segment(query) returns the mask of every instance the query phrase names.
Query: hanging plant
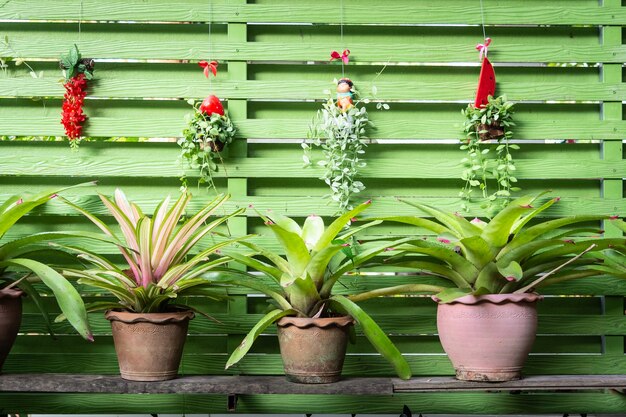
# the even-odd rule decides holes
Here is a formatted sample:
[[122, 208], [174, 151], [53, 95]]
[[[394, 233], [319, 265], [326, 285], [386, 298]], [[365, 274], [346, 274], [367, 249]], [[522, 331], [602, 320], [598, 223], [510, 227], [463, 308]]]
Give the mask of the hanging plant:
[[64, 100], [62, 106], [62, 115], [61, 124], [64, 126], [65, 132], [73, 149], [77, 149], [81, 139], [84, 121], [88, 118], [83, 111], [84, 100], [86, 95], [87, 81], [93, 79], [94, 59], [82, 58], [77, 46], [73, 45], [68, 54], [61, 57], [60, 66], [64, 72], [65, 78], [63, 85], [65, 89]]
[[355, 94], [352, 82], [346, 78], [341, 78], [337, 85], [337, 100], [330, 98], [323, 104], [323, 108], [318, 111], [310, 127], [308, 137], [311, 143], [305, 142], [301, 145], [305, 152], [303, 157], [306, 165], [311, 165], [311, 146], [321, 147], [323, 158], [316, 164], [324, 168], [324, 173], [320, 178], [330, 187], [331, 193], [325, 196], [330, 198], [338, 204], [340, 213], [352, 210], [351, 199], [353, 195], [362, 192], [365, 188], [364, 184], [358, 180], [359, 170], [366, 166], [365, 161], [361, 159], [367, 146], [365, 141], [367, 129], [372, 126], [365, 107], [359, 107], [359, 101], [355, 102], [353, 100]]
[[[207, 184], [210, 188], [215, 188], [212, 173], [218, 170], [217, 162], [222, 160], [221, 153], [234, 138], [236, 130], [221, 102], [215, 95], [210, 95], [201, 102], [192, 99], [187, 101], [193, 108], [195, 112], [186, 115], [187, 126], [183, 131], [183, 137], [177, 142], [181, 148], [180, 157], [186, 161], [191, 168], [198, 169], [200, 173], [199, 184]], [[217, 76], [217, 61], [200, 61], [199, 66], [203, 68], [204, 75], [209, 79], [210, 73]], [[184, 174], [181, 178], [182, 188], [187, 188], [187, 178]]]
[[[519, 145], [508, 143], [513, 135], [512, 127], [516, 126], [513, 121], [514, 103], [509, 101], [504, 95], [494, 98], [495, 88], [495, 72], [486, 55], [491, 40], [487, 37], [484, 44], [477, 45], [482, 63], [476, 98], [474, 104], [470, 104], [461, 112], [465, 118], [463, 126], [464, 137], [460, 149], [465, 151], [466, 155], [461, 161], [465, 168], [461, 177], [466, 183], [458, 195], [466, 201], [471, 201], [476, 189], [486, 201], [482, 207], [488, 210], [489, 214], [494, 214], [506, 205], [508, 196], [521, 188], [512, 185], [518, 181], [514, 174], [516, 169], [511, 150], [519, 150]], [[497, 189], [491, 193], [488, 187], [488, 180], [495, 180]], [[465, 203], [461, 206], [467, 211], [469, 207]]]

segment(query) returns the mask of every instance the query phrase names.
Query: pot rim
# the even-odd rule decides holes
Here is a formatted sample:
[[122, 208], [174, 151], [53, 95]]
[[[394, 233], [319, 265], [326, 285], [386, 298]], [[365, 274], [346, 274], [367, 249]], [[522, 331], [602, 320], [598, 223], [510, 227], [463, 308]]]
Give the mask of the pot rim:
[[486, 294], [477, 296], [472, 294], [461, 297], [447, 303], [438, 302], [439, 305], [450, 305], [454, 304], [475, 305], [487, 303], [499, 305], [507, 303], [535, 302], [543, 300], [543, 296], [536, 293], [523, 293], [519, 294], [509, 293], [504, 294]]
[[118, 321], [129, 324], [139, 323], [143, 322], [148, 323], [162, 324], [171, 323], [177, 323], [187, 321], [193, 319], [195, 316], [194, 312], [190, 310], [155, 313], [137, 313], [124, 310], [107, 310], [105, 313], [105, 318], [110, 321]]
[[321, 328], [336, 327], [346, 327], [354, 324], [354, 319], [350, 316], [338, 316], [336, 317], [317, 318], [297, 317], [283, 317], [276, 322], [277, 326], [282, 327], [294, 326], [300, 328], [304, 328], [317, 327]]
[[19, 298], [24, 295], [23, 291], [19, 289], [9, 288], [0, 288], [0, 299], [5, 298]]

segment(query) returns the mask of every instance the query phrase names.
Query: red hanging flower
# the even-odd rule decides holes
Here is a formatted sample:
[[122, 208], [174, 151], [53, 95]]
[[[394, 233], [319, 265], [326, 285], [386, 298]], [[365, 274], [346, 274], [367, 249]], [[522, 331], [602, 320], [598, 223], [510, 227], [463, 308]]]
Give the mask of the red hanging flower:
[[62, 109], [62, 117], [61, 122], [65, 129], [66, 134], [72, 143], [82, 135], [82, 124], [87, 118], [83, 111], [83, 106], [86, 93], [87, 82], [84, 73], [79, 73], [67, 81], [64, 85], [66, 91], [64, 98]]
[[93, 79], [93, 73], [94, 61], [91, 59], [82, 59], [79, 51], [75, 44], [70, 50], [68, 55], [62, 56], [60, 64], [61, 68], [65, 70], [66, 79], [64, 85], [65, 90], [64, 99], [62, 107], [62, 117], [61, 122], [70, 141], [70, 145], [75, 149], [78, 145], [82, 134], [83, 122], [88, 118], [83, 111], [84, 100], [86, 95], [87, 81]]

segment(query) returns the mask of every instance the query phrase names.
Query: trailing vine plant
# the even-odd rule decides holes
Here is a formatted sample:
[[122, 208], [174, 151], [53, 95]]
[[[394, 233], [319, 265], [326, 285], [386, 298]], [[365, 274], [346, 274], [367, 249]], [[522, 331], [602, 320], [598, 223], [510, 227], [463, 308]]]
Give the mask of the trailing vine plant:
[[[308, 137], [311, 143], [303, 142], [302, 146], [305, 152], [303, 158], [306, 166], [311, 165], [311, 146], [318, 146], [322, 152], [324, 158], [316, 163], [324, 169], [324, 173], [320, 178], [330, 187], [330, 193], [324, 197], [331, 199], [339, 205], [339, 212], [345, 212], [352, 209], [351, 199], [353, 195], [362, 192], [365, 188], [364, 184], [358, 180], [359, 170], [365, 167], [366, 163], [361, 159], [367, 145], [365, 141], [367, 128], [372, 125], [365, 107], [359, 107], [359, 101], [346, 107], [342, 107], [330, 97], [317, 113], [310, 127]], [[339, 83], [346, 83], [345, 79], [341, 79]]]
[[[221, 153], [234, 138], [236, 130], [221, 102], [215, 95], [210, 95], [201, 102], [192, 99], [187, 101], [193, 108], [195, 112], [186, 115], [187, 126], [183, 131], [183, 137], [176, 142], [181, 147], [180, 156], [191, 168], [200, 170], [199, 184], [204, 184], [215, 189], [212, 173], [218, 171], [217, 161], [222, 161]], [[203, 68], [204, 75], [209, 78], [209, 73], [217, 76], [217, 61], [200, 61], [199, 66]], [[186, 174], [181, 177], [182, 184], [181, 189], [186, 189], [188, 185]]]
[[87, 118], [83, 110], [84, 100], [86, 96], [87, 85], [87, 81], [93, 79], [94, 59], [82, 58], [77, 46], [73, 45], [68, 54], [61, 57], [60, 66], [64, 72], [65, 78], [63, 85], [66, 91], [64, 97], [62, 108], [62, 116], [61, 123], [64, 127], [67, 136], [72, 149], [77, 149], [81, 140], [83, 125]]
[[[366, 162], [362, 159], [365, 152], [368, 128], [372, 127], [366, 108], [359, 104], [369, 102], [369, 100], [357, 100], [358, 94], [351, 80], [344, 77], [339, 80], [335, 80], [337, 94], [336, 98], [330, 97], [316, 114], [309, 128], [308, 139], [301, 144], [304, 150], [303, 159], [306, 167], [312, 165], [312, 147], [320, 147], [323, 158], [315, 163], [324, 168], [324, 172], [320, 178], [330, 187], [330, 193], [323, 197], [330, 199], [338, 205], [339, 213], [347, 212], [353, 208], [351, 200], [354, 194], [360, 193], [365, 189], [365, 185], [358, 179], [359, 171], [366, 166]], [[337, 60], [342, 62], [342, 69], [349, 61], [350, 50], [346, 49], [341, 54], [336, 51], [331, 52], [331, 61]], [[389, 109], [387, 104], [377, 103], [377, 108]]]
[[[513, 135], [512, 127], [516, 126], [513, 121], [514, 103], [507, 100], [506, 95], [495, 98], [488, 96], [488, 103], [479, 108], [470, 103], [467, 108], [461, 111], [465, 119], [463, 126], [464, 139], [460, 149], [466, 151], [466, 155], [461, 161], [465, 167], [461, 177], [466, 182], [459, 194], [465, 201], [471, 201], [474, 191], [478, 190], [483, 198], [487, 200], [483, 207], [493, 211], [498, 211], [506, 202], [511, 193], [521, 189], [513, 185], [518, 182], [515, 173], [516, 169], [511, 150], [519, 150], [519, 145], [508, 143]], [[497, 189], [491, 193], [488, 186], [488, 180], [495, 180]], [[468, 210], [467, 204], [463, 204], [463, 209]]]

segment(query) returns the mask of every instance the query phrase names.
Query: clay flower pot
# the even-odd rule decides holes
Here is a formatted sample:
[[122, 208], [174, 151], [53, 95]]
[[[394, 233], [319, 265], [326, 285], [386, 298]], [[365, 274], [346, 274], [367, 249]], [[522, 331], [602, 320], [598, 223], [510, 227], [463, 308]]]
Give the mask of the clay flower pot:
[[0, 289], [0, 372], [17, 336], [20, 327], [22, 315], [22, 303], [21, 298], [23, 291], [12, 289]]
[[186, 338], [189, 321], [194, 317], [194, 313], [190, 311], [159, 313], [136, 313], [108, 310], [104, 316], [111, 322], [113, 337], [119, 364], [121, 377], [128, 380], [139, 381], [161, 381], [176, 378]]
[[507, 381], [521, 378], [521, 370], [535, 339], [537, 324], [536, 302], [543, 298], [536, 294], [527, 293], [523, 294], [505, 294], [474, 296], [469, 295], [445, 304], [438, 304], [437, 325], [440, 340], [455, 369], [457, 379], [471, 381]]
[[347, 346], [349, 326], [353, 326], [354, 320], [348, 316], [341, 317], [317, 318], [305, 318], [285, 317], [277, 321], [279, 343], [286, 376], [292, 382], [313, 384], [318, 383], [328, 383], [335, 382], [340, 379]]

